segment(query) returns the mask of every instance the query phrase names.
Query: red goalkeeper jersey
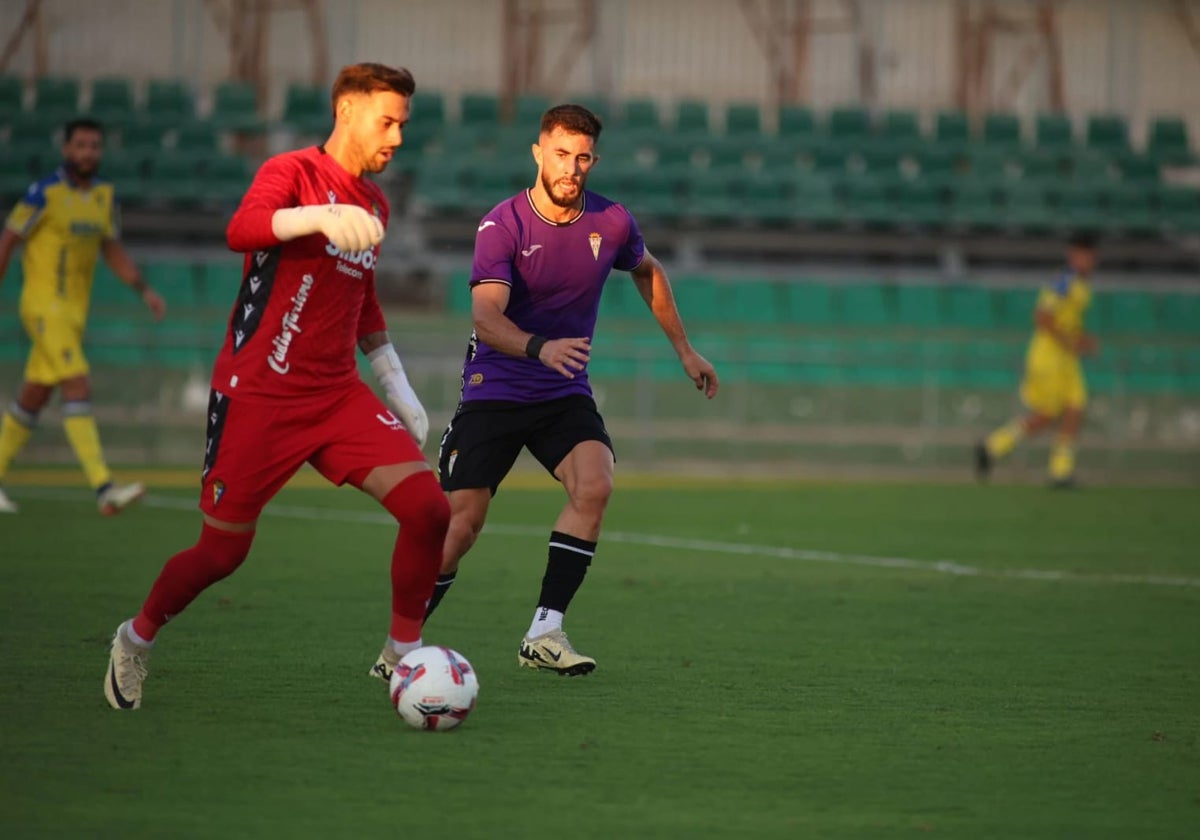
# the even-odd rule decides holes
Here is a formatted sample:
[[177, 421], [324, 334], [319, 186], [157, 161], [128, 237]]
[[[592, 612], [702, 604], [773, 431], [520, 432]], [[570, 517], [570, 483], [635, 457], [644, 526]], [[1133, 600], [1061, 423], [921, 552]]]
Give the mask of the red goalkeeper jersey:
[[214, 367], [212, 388], [233, 398], [263, 401], [279, 398], [311, 396], [357, 381], [356, 352], [359, 338], [386, 328], [375, 290], [375, 270], [379, 248], [345, 254], [319, 233], [283, 243], [273, 235], [271, 219], [277, 209], [333, 203], [358, 205], [374, 213], [386, 228], [390, 208], [376, 184], [348, 173], [319, 146], [271, 157], [263, 164], [226, 229], [230, 250], [246, 253], [242, 284], [230, 318], [227, 335]]

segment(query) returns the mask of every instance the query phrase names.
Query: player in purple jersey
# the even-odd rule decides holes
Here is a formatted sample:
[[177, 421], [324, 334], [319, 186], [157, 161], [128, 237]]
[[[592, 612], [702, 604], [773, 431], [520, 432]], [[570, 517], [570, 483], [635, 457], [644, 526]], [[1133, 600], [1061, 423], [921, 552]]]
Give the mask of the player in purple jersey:
[[559, 105], [543, 114], [538, 141], [531, 149], [539, 171], [533, 187], [499, 204], [483, 218], [478, 228], [471, 279], [473, 330], [464, 366], [462, 400], [442, 439], [438, 458], [442, 487], [448, 492], [452, 513], [439, 580], [427, 610], [426, 621], [453, 582], [460, 562], [481, 532], [492, 497], [524, 446], [563, 485], [569, 497], [550, 534], [548, 561], [532, 623], [519, 649], [519, 665], [573, 676], [594, 670], [595, 660], [575, 652], [562, 629], [563, 615], [582, 582], [594, 554], [606, 505], [613, 489], [613, 446], [592, 397], [586, 368], [603, 286], [612, 269], [627, 271], [680, 358], [684, 372], [709, 399], [718, 392], [715, 368], [689, 344], [663, 266], [647, 251], [635, 220], [623, 206], [584, 189], [589, 172], [598, 159], [595, 148], [602, 127], [599, 118], [579, 105]]

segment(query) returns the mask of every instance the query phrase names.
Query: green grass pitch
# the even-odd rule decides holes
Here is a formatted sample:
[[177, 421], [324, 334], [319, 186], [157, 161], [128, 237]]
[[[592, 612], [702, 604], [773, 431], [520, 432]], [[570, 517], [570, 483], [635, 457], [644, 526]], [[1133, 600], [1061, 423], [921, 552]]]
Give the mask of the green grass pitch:
[[384, 686], [365, 675], [387, 631], [387, 569], [393, 535], [370, 501], [350, 491], [287, 489], [263, 521], [251, 560], [164, 631], [151, 663], [144, 707], [134, 714], [111, 711], [101, 693], [110, 633], [136, 607], [167, 555], [191, 543], [200, 526], [191, 492], [163, 490], [123, 517], [105, 521], [81, 492], [11, 487], [24, 511], [0, 521], [0, 590], [3, 594], [0, 828], [5, 836], [522, 837], [1184, 837], [1200, 831], [1200, 492], [1119, 487], [1058, 494], [1038, 487], [620, 483], [603, 543], [566, 625], [578, 647], [599, 660], [597, 673], [577, 680], [518, 670], [515, 652], [537, 596], [547, 533], [561, 502], [557, 487], [501, 490], [491, 522], [425, 637], [464, 652], [481, 677], [479, 706], [466, 725], [447, 735], [410, 731], [388, 707]]

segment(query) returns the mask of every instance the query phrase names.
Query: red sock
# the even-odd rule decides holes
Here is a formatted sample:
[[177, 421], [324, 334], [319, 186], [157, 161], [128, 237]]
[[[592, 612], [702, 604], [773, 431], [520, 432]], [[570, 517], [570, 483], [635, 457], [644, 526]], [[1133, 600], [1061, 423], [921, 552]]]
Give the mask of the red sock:
[[173, 556], [164, 566], [153, 586], [140, 612], [133, 620], [133, 629], [143, 640], [153, 640], [159, 629], [172, 618], [180, 613], [206, 588], [229, 575], [237, 569], [248, 554], [255, 532], [234, 533], [214, 528], [205, 523], [196, 545]]
[[390, 637], [399, 643], [419, 640], [427, 604], [432, 595], [441, 563], [443, 545], [450, 520], [449, 504], [432, 471], [423, 471], [407, 478], [389, 492], [381, 503], [401, 524], [392, 559], [391, 572], [393, 592]]

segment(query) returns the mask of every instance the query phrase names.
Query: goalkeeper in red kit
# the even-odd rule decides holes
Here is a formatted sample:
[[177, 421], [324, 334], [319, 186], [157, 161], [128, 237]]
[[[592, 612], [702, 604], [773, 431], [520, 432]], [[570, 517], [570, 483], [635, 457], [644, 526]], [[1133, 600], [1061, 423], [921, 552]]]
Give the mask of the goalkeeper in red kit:
[[[325, 144], [275, 156], [262, 165], [227, 229], [228, 247], [245, 255], [242, 281], [212, 378], [200, 505], [204, 520], [197, 543], [168, 559], [137, 615], [117, 627], [103, 690], [114, 709], [137, 709], [141, 704], [147, 661], [158, 631], [207, 588], [235, 571], [249, 554], [261, 510], [299, 468], [308, 462], [335, 485], [349, 483], [376, 498], [401, 526], [391, 560], [392, 618], [387, 640], [372, 675], [388, 673], [403, 654], [418, 647], [425, 610], [437, 577], [449, 516], [448, 503], [422, 453], [429, 421], [391, 344], [375, 290], [375, 268], [389, 213], [383, 193], [364, 175], [384, 171], [401, 142], [415, 85], [410, 72], [373, 63], [344, 67], [332, 88], [335, 127]], [[355, 347], [365, 352], [386, 394], [386, 405], [357, 375]]]

